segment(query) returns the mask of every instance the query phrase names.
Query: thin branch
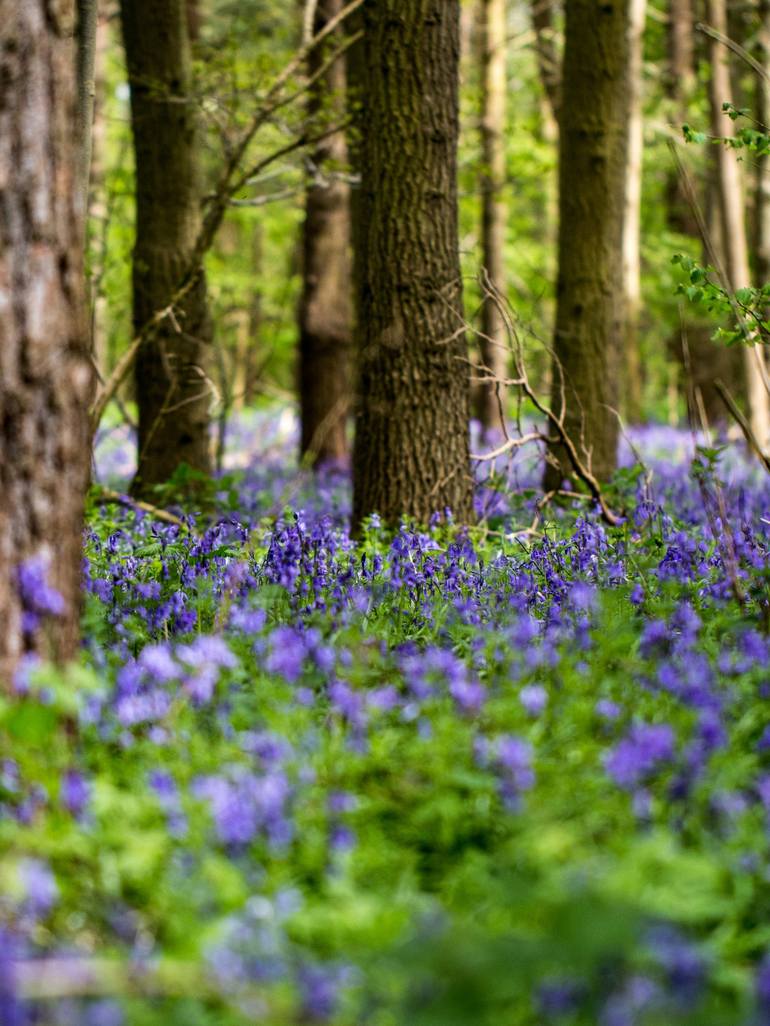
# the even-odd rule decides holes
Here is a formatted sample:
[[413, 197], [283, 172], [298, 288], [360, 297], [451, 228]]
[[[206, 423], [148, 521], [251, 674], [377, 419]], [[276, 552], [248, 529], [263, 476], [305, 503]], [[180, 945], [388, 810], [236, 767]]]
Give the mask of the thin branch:
[[770, 473], [770, 457], [764, 453], [753, 432], [749, 423], [739, 408], [723, 381], [717, 378], [714, 382], [715, 389], [729, 412], [740, 428], [750, 449], [758, 458], [766, 470]]
[[93, 501], [100, 505], [115, 504], [141, 511], [152, 516], [156, 519], [179, 527], [189, 532], [189, 527], [185, 521], [168, 511], [147, 502], [134, 499], [126, 495], [107, 488], [101, 488], [98, 493], [93, 497]]

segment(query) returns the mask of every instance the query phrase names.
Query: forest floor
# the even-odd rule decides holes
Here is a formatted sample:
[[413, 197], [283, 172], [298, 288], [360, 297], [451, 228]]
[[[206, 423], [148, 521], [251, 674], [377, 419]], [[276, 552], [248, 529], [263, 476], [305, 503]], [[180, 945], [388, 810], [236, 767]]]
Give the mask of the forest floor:
[[[173, 525], [125, 506], [93, 503], [86, 538], [83, 660], [66, 672], [25, 664], [17, 678], [18, 697], [0, 703], [0, 919], [0, 1021], [65, 1026], [227, 1026], [311, 1022], [470, 1026], [753, 1024], [770, 1022], [770, 478], [733, 446], [699, 448], [688, 432], [654, 426], [633, 432], [610, 500], [626, 514], [620, 527], [608, 527], [583, 498], [538, 510], [538, 453], [499, 466], [477, 493], [481, 527], [384, 532], [373, 517], [360, 543], [348, 536], [349, 480], [342, 469], [314, 477], [292, 465], [295, 428], [290, 411], [244, 415], [230, 425], [222, 478], [208, 489], [188, 478], [199, 512]], [[131, 472], [130, 438], [118, 427], [99, 442], [97, 479], [122, 488]], [[45, 622], [31, 594], [29, 615]]]

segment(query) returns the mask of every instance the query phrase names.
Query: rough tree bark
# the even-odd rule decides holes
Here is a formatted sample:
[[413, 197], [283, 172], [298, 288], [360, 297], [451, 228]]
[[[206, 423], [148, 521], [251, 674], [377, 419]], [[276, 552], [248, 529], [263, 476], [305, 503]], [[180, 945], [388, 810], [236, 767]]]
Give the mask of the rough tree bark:
[[[507, 213], [504, 195], [505, 179], [506, 53], [506, 0], [480, 0], [479, 15], [479, 43], [481, 74], [481, 142], [482, 252], [483, 266], [490, 281], [502, 294], [506, 294], [504, 248]], [[507, 337], [505, 324], [498, 305], [488, 299], [483, 304], [481, 314], [480, 356], [483, 367], [482, 376], [491, 374], [499, 381], [507, 376]], [[475, 412], [485, 432], [503, 434], [506, 393], [505, 386], [491, 382], [480, 385], [474, 396]]]
[[[347, 425], [351, 401], [352, 309], [350, 230], [350, 186], [338, 173], [347, 171], [347, 145], [344, 130], [329, 136], [317, 146], [311, 158], [314, 173], [306, 192], [305, 219], [303, 229], [303, 286], [299, 310], [300, 347], [299, 358], [299, 383], [301, 419], [300, 455], [316, 467], [330, 462], [345, 463], [349, 457]], [[316, 84], [309, 98], [309, 113], [312, 119], [324, 113], [332, 120], [344, 119], [346, 103], [346, 79], [344, 58], [338, 58]], [[318, 31], [344, 7], [343, 0], [320, 0], [315, 13], [314, 33]], [[311, 76], [318, 73], [328, 58], [328, 48], [318, 47], [310, 55], [308, 71]]]
[[[131, 116], [136, 165], [136, 238], [133, 261], [134, 323], [138, 331], [156, 311], [165, 308], [188, 266], [200, 226], [201, 186], [198, 160], [196, 106], [192, 96], [186, 0], [121, 0], [121, 18], [131, 92]], [[212, 334], [203, 269], [194, 287], [153, 339], [141, 346], [134, 369], [139, 420], [137, 473], [132, 488], [139, 495], [168, 480], [182, 462], [201, 472], [210, 472], [209, 407], [211, 398], [208, 371]]]
[[466, 340], [462, 327], [462, 295], [458, 249], [457, 192], [456, 174], [458, 117], [459, 0], [368, 0], [364, 7], [365, 28], [363, 97], [367, 130], [361, 141], [361, 212], [356, 276], [359, 290], [357, 336], [360, 379], [354, 458], [353, 525], [374, 511], [393, 524], [405, 513], [425, 523], [433, 512], [450, 508], [460, 522], [473, 517], [468, 435], [469, 389]]
[[644, 129], [643, 106], [643, 59], [646, 0], [629, 0], [628, 135], [623, 238], [623, 286], [625, 306], [624, 342], [625, 368], [624, 378], [625, 392], [625, 413], [629, 421], [636, 422], [641, 419], [642, 397], [642, 364], [639, 346], [639, 325], [641, 310], [641, 266], [640, 243]]
[[[745, 215], [745, 201], [740, 169], [735, 151], [726, 145], [720, 145], [717, 149], [719, 196], [724, 233], [725, 271], [730, 288], [734, 291], [751, 285]], [[749, 414], [752, 430], [762, 446], [770, 445], [770, 403], [765, 383], [764, 354], [758, 346], [743, 348], [743, 356]], [[712, 135], [729, 139], [734, 133], [734, 122], [722, 113], [722, 104], [732, 96], [728, 59], [729, 50], [722, 44], [709, 36], [709, 51], [711, 70], [709, 89]], [[723, 35], [727, 35], [727, 25], [725, 0], [707, 0], [707, 16], [711, 27]]]
[[[560, 114], [559, 227], [559, 262], [552, 398], [554, 412], [566, 404], [565, 427], [597, 479], [605, 480], [616, 467], [618, 374], [622, 344], [622, 248], [628, 103], [628, 7], [627, 0], [567, 0], [562, 105]], [[545, 477], [545, 488], [556, 488], [572, 469], [561, 446], [551, 446]]]
[[64, 0], [53, 7], [44, 0], [0, 0], [0, 333], [0, 686], [8, 685], [21, 657], [28, 651], [61, 660], [74, 656], [78, 641], [82, 515], [90, 468], [90, 431], [87, 412], [92, 382], [86, 331], [82, 253], [83, 198], [75, 183], [78, 160], [73, 2]]

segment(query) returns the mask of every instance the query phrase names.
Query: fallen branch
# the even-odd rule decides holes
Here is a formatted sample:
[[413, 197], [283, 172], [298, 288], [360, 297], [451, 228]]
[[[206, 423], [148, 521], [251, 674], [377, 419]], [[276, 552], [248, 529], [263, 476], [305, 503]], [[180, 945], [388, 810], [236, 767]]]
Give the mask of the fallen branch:
[[107, 488], [100, 488], [98, 493], [92, 497], [94, 502], [100, 505], [116, 504], [141, 511], [159, 520], [179, 527], [190, 532], [189, 525], [179, 517], [166, 510], [142, 500], [134, 499], [129, 496]]

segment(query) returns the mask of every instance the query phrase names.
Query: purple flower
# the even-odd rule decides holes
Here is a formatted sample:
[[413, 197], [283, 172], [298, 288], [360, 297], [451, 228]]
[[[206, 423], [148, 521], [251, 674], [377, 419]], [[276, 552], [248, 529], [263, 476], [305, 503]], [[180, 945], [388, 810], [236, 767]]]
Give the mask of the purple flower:
[[27, 559], [18, 566], [17, 573], [17, 584], [24, 609], [29, 612], [41, 616], [61, 616], [65, 610], [64, 600], [60, 593], [48, 584], [48, 574], [51, 560], [39, 554]]
[[332, 1018], [339, 1004], [340, 990], [350, 974], [345, 970], [334, 966], [303, 965], [299, 971], [299, 982], [302, 999], [304, 1017], [312, 1021], [326, 1021]]
[[451, 681], [449, 685], [449, 692], [461, 712], [475, 714], [482, 708], [486, 695], [486, 690], [482, 684], [477, 681], [470, 681], [464, 676]]
[[758, 1016], [761, 1026], [767, 1026], [770, 1022], [770, 954], [765, 954], [756, 969], [754, 984]]
[[542, 714], [548, 702], [548, 694], [546, 690], [543, 686], [534, 684], [523, 687], [519, 694], [519, 699], [526, 712], [531, 716], [536, 717]]
[[4, 927], [0, 926], [0, 1023], [4, 1026], [25, 1026], [28, 1020], [20, 999], [18, 997], [13, 963], [19, 954], [17, 941]]
[[513, 810], [518, 809], [522, 792], [531, 789], [534, 784], [535, 776], [532, 766], [532, 751], [530, 743], [509, 734], [499, 739], [497, 747], [497, 762], [499, 770], [501, 794], [506, 805]]
[[612, 700], [606, 699], [601, 699], [596, 703], [595, 710], [598, 715], [607, 720], [615, 720], [619, 718], [622, 712], [620, 706]]
[[306, 647], [304, 635], [297, 629], [286, 626], [280, 626], [273, 631], [269, 643], [269, 653], [266, 663], [266, 667], [269, 672], [278, 674], [290, 683], [296, 683], [302, 672], [306, 655]]
[[81, 819], [87, 808], [91, 798], [91, 785], [78, 770], [69, 770], [63, 775], [60, 794], [62, 802], [66, 809], [77, 819]]
[[675, 737], [672, 728], [667, 725], [654, 725], [640, 724], [631, 728], [627, 735], [606, 755], [604, 761], [605, 769], [618, 786], [628, 790], [632, 789], [649, 777], [660, 764], [670, 760], [674, 753]]
[[24, 896], [24, 910], [35, 920], [45, 917], [57, 903], [59, 896], [59, 890], [54, 876], [49, 866], [42, 860], [34, 858], [25, 858], [19, 864], [19, 878]]

